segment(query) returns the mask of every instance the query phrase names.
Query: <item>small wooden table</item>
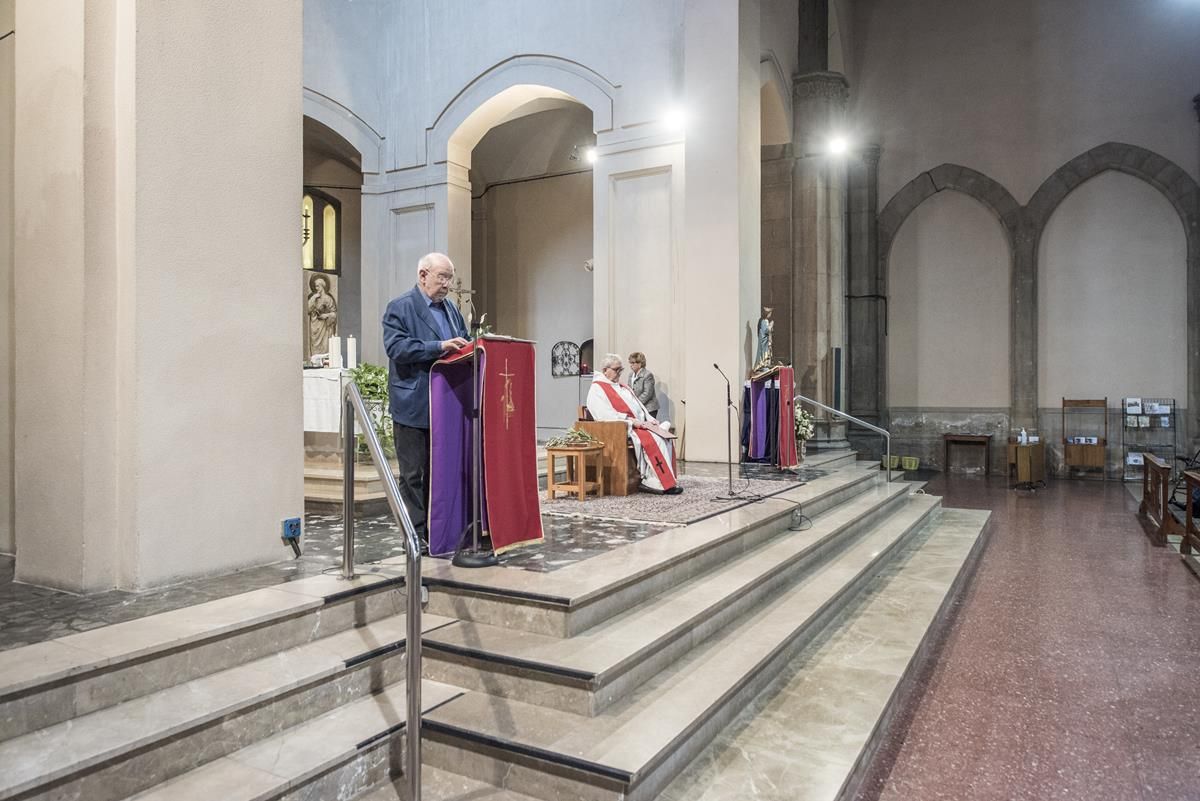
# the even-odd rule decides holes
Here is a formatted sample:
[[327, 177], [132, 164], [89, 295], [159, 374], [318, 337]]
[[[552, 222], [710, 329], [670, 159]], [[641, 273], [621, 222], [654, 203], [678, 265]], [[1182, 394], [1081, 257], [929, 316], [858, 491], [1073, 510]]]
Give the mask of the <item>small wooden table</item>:
[[[547, 448], [547, 500], [554, 500], [556, 492], [575, 493], [580, 501], [585, 500], [587, 493], [592, 492], [602, 495], [598, 457], [604, 448], [603, 444], [583, 447], [565, 447]], [[556, 460], [559, 456], [566, 461], [566, 481], [560, 484], [556, 482]], [[586, 480], [590, 457], [595, 481]]]
[[993, 435], [987, 434], [952, 434], [948, 433], [943, 435], [944, 441], [944, 470], [948, 475], [950, 471], [949, 453], [951, 444], [975, 444], [982, 445], [984, 449], [984, 476], [990, 475], [990, 443]]

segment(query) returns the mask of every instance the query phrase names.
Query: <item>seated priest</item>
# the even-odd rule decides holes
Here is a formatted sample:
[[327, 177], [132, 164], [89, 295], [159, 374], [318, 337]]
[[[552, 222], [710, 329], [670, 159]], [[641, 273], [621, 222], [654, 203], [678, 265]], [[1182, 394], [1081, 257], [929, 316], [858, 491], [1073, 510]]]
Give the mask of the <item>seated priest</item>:
[[618, 382], [624, 369], [620, 355], [607, 354], [602, 361], [600, 372], [595, 374], [587, 399], [587, 409], [594, 419], [600, 421], [626, 421], [628, 433], [634, 449], [642, 479], [641, 488], [648, 491], [669, 494], [678, 494], [683, 491], [677, 484], [674, 472], [673, 435], [648, 412], [628, 385]]

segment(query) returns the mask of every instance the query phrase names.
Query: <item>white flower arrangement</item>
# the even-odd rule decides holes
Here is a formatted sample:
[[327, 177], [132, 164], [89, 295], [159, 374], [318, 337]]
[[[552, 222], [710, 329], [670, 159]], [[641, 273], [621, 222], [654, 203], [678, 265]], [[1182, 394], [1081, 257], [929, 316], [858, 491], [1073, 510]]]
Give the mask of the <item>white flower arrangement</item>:
[[811, 414], [804, 410], [800, 404], [796, 403], [794, 406], [794, 423], [796, 438], [801, 441], [806, 441], [812, 437], [815, 432], [814, 420]]

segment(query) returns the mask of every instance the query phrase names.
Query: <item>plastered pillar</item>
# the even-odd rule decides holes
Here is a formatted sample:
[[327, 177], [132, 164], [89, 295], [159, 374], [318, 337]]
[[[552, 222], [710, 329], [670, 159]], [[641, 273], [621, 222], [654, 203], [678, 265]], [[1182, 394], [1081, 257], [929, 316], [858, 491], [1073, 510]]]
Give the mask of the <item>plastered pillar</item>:
[[20, 3], [17, 9], [15, 172], [17, 211], [15, 217], [15, 447], [18, 580], [78, 591], [146, 587], [273, 561], [286, 555], [279, 539], [281, 519], [303, 515], [302, 465], [301, 341], [296, 307], [299, 272], [298, 201], [302, 183], [301, 8], [288, 0], [162, 4], [99, 0], [92, 2]]
[[[688, 0], [685, 4], [684, 69], [687, 127], [684, 149], [686, 170], [683, 279], [676, 291], [682, 296], [685, 316], [685, 388], [688, 460], [697, 461], [724, 461], [728, 452], [724, 380], [712, 365], [719, 364], [732, 383], [736, 403], [752, 357], [752, 326], [757, 319], [760, 296], [760, 118], [758, 4], [752, 1]], [[736, 424], [732, 435], [733, 459], [738, 459]]]

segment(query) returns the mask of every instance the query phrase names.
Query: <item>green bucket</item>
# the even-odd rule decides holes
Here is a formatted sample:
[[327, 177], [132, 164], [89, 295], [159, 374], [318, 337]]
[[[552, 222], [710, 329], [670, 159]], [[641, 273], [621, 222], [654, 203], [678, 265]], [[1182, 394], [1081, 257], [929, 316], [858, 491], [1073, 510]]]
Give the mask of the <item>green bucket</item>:
[[905, 456], [901, 458], [901, 465], [904, 471], [915, 471], [918, 469], [920, 461], [918, 457]]

